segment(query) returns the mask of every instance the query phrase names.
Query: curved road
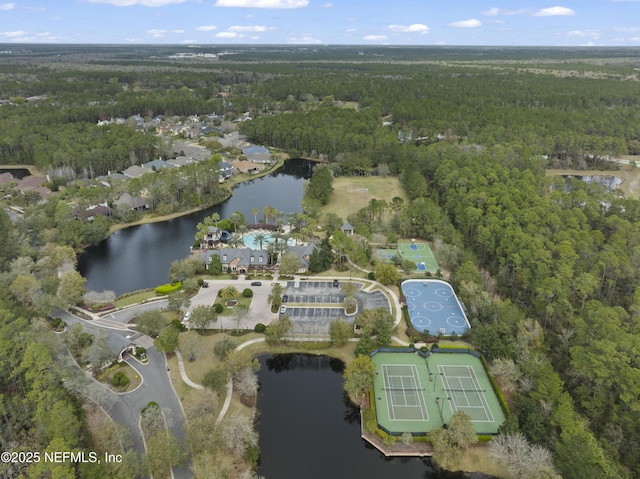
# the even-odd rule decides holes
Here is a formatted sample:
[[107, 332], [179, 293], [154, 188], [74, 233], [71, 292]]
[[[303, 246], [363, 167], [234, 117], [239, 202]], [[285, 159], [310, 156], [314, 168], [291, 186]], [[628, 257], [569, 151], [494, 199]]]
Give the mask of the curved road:
[[[169, 418], [169, 428], [176, 438], [184, 445], [185, 433], [185, 416], [168, 374], [165, 355], [157, 351], [153, 345], [151, 338], [141, 335], [135, 342], [151, 344], [146, 348], [149, 364], [143, 365], [130, 357], [126, 362], [139, 372], [143, 380], [142, 384], [134, 391], [122, 394], [112, 393], [116, 398], [113, 404], [107, 411], [115, 422], [128, 425], [132, 431], [134, 442], [134, 449], [143, 454], [145, 450], [142, 434], [138, 426], [140, 411], [151, 401], [155, 400]], [[54, 315], [61, 318], [69, 325], [79, 323], [83, 325], [85, 331], [95, 335], [100, 331], [107, 333], [110, 342], [120, 343], [129, 341], [128, 336], [140, 334], [129, 330], [111, 329], [97, 322], [84, 320], [66, 311], [59, 309], [54, 311]], [[192, 477], [188, 463], [184, 466], [173, 468], [174, 477], [179, 479]], [[127, 314], [138, 313], [148, 309], [149, 302], [136, 311], [136, 307], [127, 308]], [[156, 309], [162, 306], [155, 302]]]

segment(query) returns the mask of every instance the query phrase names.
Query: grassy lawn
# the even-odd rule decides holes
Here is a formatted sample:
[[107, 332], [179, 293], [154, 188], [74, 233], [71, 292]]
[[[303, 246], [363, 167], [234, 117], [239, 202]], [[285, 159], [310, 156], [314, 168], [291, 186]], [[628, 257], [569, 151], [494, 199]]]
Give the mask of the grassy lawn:
[[140, 292], [129, 296], [122, 297], [116, 300], [114, 304], [116, 308], [120, 308], [124, 307], [141, 302], [145, 301], [154, 297], [157, 296], [154, 290]]
[[[131, 391], [137, 388], [141, 383], [142, 379], [138, 372], [126, 363], [119, 363], [119, 367], [112, 370], [110, 370], [108, 374], [100, 379], [112, 389], [118, 392], [126, 392]], [[119, 372], [123, 372], [127, 376], [129, 380], [129, 384], [124, 388], [112, 386], [112, 382], [114, 375]]]
[[[329, 201], [321, 210], [323, 215], [329, 212], [335, 213], [345, 221], [350, 214], [355, 213], [367, 205], [371, 199], [383, 199], [389, 203], [393, 197], [398, 196], [407, 202], [407, 198], [398, 178], [396, 177], [380, 177], [376, 176], [360, 177], [338, 177], [333, 179], [333, 192]], [[357, 191], [365, 189], [366, 187], [367, 191]]]
[[[238, 305], [243, 305], [249, 308], [251, 304], [252, 298], [246, 298], [241, 295], [233, 299], [238, 302]], [[229, 308], [225, 306], [225, 308], [221, 314], [220, 312], [220, 316], [229, 316], [233, 315], [234, 307]], [[218, 296], [213, 304], [219, 303], [224, 306], [227, 301], [223, 299]]]

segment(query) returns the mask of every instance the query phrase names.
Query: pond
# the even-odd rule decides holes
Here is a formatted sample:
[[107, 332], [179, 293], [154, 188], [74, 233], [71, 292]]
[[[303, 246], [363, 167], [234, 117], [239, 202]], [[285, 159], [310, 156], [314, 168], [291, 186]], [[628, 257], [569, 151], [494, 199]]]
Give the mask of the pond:
[[[410, 479], [456, 479], [470, 477], [463, 473], [436, 472], [431, 466], [429, 459], [413, 458], [387, 458], [360, 437], [361, 431], [359, 410], [348, 399], [343, 389], [343, 363], [339, 360], [320, 355], [282, 354], [278, 355], [264, 355], [259, 358], [261, 366], [258, 376], [260, 384], [258, 396], [259, 420], [256, 427], [260, 438], [261, 458], [257, 473], [269, 479], [325, 479], [329, 478], [374, 479], [401, 478]], [[477, 478], [489, 476], [473, 474]]]
[[86, 289], [95, 291], [112, 290], [118, 295], [126, 292], [155, 287], [168, 281], [167, 276], [171, 262], [188, 256], [193, 243], [197, 224], [215, 211], [224, 219], [237, 210], [244, 214], [248, 223], [252, 223], [254, 219], [251, 210], [256, 207], [261, 211], [267, 204], [285, 213], [302, 211], [303, 182], [310, 177], [314, 163], [308, 160], [294, 159], [288, 161], [278, 170], [266, 176], [242, 183], [235, 187], [232, 196], [220, 205], [201, 211], [162, 222], [140, 225], [117, 231], [99, 245], [88, 248], [78, 259], [78, 270], [87, 280]]
[[[615, 189], [619, 185], [622, 183], [622, 179], [618, 177], [609, 175], [562, 175], [563, 178], [568, 179], [573, 179], [587, 183], [591, 184], [595, 183], [600, 185], [611, 191]], [[569, 188], [567, 185], [567, 191]]]
[[24, 179], [25, 177], [30, 175], [30, 174], [29, 170], [22, 168], [0, 168], [0, 174], [6, 173], [10, 173], [15, 179]]

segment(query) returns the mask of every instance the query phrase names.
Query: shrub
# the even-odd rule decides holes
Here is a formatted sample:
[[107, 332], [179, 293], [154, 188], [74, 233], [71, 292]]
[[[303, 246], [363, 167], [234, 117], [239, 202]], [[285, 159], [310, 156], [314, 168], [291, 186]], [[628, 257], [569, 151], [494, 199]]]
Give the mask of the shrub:
[[367, 279], [372, 280], [372, 281], [375, 280], [375, 273], [372, 271], [370, 271], [367, 275]]
[[150, 401], [141, 411], [141, 415], [144, 415], [149, 409], [154, 408], [158, 409], [159, 407], [158, 403], [154, 401]]
[[173, 319], [170, 324], [170, 326], [176, 329], [181, 332], [183, 332], [187, 330], [186, 326], [178, 319]]
[[114, 374], [112, 381], [112, 385], [115, 387], [126, 387], [129, 383], [130, 381], [128, 377], [121, 371], [119, 371]]
[[260, 333], [264, 333], [266, 329], [266, 325], [263, 324], [263, 323], [259, 323], [255, 325], [254, 330], [255, 332]]
[[213, 309], [216, 314], [219, 314], [223, 312], [224, 310], [224, 306], [220, 303], [214, 303], [212, 306]]
[[422, 337], [421, 333], [414, 328], [409, 326], [406, 330], [406, 334], [409, 338], [410, 340], [414, 341], [418, 341], [422, 339]]
[[51, 322], [53, 327], [55, 328], [59, 327], [62, 323], [63, 321], [61, 318], [57, 317], [55, 318], [53, 318]]
[[197, 281], [198, 286], [202, 287], [204, 284], [204, 279], [200, 278]]
[[246, 298], [250, 298], [253, 297], [253, 292], [251, 289], [247, 288], [243, 290], [242, 295], [242, 296]]
[[161, 285], [155, 288], [155, 292], [160, 295], [167, 295], [171, 292], [176, 291], [182, 288], [182, 283], [178, 281], [174, 283]]

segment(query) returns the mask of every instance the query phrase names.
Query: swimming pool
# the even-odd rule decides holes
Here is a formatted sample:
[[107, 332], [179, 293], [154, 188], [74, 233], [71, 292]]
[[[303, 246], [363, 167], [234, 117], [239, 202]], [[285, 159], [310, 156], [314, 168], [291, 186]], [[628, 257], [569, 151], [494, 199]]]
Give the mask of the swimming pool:
[[[246, 247], [253, 249], [266, 249], [268, 244], [273, 243], [274, 239], [269, 233], [265, 233], [265, 237], [262, 242], [262, 248], [260, 248], [260, 242], [256, 239], [256, 235], [260, 232], [254, 231], [243, 235], [243, 241]], [[295, 243], [295, 240], [291, 239], [287, 239], [287, 244], [292, 247]]]

